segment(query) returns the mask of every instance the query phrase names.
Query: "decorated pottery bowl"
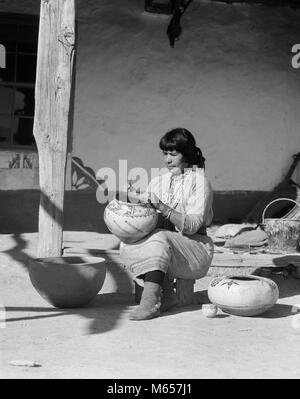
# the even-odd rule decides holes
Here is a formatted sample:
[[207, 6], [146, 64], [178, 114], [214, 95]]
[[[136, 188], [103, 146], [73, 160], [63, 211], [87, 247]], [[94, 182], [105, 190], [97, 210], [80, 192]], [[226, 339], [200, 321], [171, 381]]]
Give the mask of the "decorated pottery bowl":
[[115, 199], [106, 206], [104, 213], [104, 220], [108, 229], [124, 243], [132, 243], [140, 240], [152, 232], [157, 225], [158, 217], [157, 211], [149, 204], [140, 204], [125, 202]]
[[263, 313], [275, 305], [278, 299], [279, 294], [278, 287], [275, 282], [270, 279], [258, 276], [250, 275], [240, 276], [217, 277], [212, 280], [208, 288], [208, 296], [211, 302], [217, 306], [226, 313], [242, 316], [255, 316]]

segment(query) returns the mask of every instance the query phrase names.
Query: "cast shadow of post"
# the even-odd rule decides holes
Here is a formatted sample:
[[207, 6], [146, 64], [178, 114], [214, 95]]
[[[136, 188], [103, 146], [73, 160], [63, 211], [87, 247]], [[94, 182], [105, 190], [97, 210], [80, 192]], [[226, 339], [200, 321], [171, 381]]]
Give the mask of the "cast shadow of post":
[[[279, 299], [291, 297], [295, 296], [300, 294], [300, 284], [298, 267], [292, 264], [296, 258], [298, 264], [300, 260], [300, 255], [294, 254], [292, 255], [285, 255], [281, 257], [272, 259], [276, 267], [261, 267], [254, 270], [252, 274], [259, 276], [266, 277], [270, 279], [276, 283], [278, 287], [279, 291]], [[288, 266], [282, 266], [283, 261]], [[291, 263], [288, 262], [290, 258]]]
[[[7, 322], [14, 322], [26, 319], [29, 320], [39, 318], [53, 317], [74, 314], [79, 315], [92, 321], [87, 330], [89, 334], [98, 334], [106, 332], [116, 328], [123, 312], [126, 311], [127, 307], [133, 305], [133, 295], [119, 293], [120, 277], [120, 269], [118, 272], [119, 265], [113, 263], [114, 260], [107, 258], [108, 263], [114, 264], [114, 267], [109, 267], [109, 271], [116, 284], [116, 292], [103, 294], [99, 293], [89, 305], [81, 308], [65, 309], [33, 307], [13, 307], [7, 306], [6, 309], [13, 312], [20, 311], [29, 311], [34, 312], [51, 311], [51, 315], [43, 315], [14, 318], [7, 318]], [[21, 233], [13, 235], [16, 246], [2, 252], [7, 254], [11, 260], [22, 264], [29, 273], [29, 261], [36, 259], [25, 251], [30, 244], [23, 238]], [[63, 225], [63, 211], [57, 208], [46, 194], [41, 191], [41, 205], [48, 214], [53, 215], [53, 209], [58, 218], [60, 224]], [[122, 276], [122, 286], [126, 285], [130, 287], [131, 282], [128, 276], [123, 271]], [[90, 256], [94, 256], [91, 252]]]

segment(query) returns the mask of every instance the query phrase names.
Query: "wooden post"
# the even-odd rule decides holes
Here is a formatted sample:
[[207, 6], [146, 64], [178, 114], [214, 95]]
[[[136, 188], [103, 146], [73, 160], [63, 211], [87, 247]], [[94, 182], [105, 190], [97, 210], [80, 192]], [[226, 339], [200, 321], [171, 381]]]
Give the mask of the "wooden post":
[[39, 174], [41, 191], [39, 213], [39, 238], [38, 257], [57, 256], [62, 255], [63, 231], [63, 211], [67, 149], [67, 137], [73, 65], [75, 40], [75, 0], [41, 0], [38, 50], [35, 101], [34, 136], [37, 144], [39, 155]]

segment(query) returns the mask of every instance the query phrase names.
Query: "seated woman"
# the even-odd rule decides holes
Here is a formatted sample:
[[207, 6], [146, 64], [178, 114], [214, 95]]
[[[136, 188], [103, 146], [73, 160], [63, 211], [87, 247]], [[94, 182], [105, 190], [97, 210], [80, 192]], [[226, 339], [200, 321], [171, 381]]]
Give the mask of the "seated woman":
[[212, 221], [213, 216], [212, 205], [213, 196], [211, 186], [204, 174], [204, 161], [201, 150], [197, 147], [193, 135], [187, 130], [183, 128], [177, 128], [168, 132], [161, 138], [159, 146], [163, 152], [164, 160], [169, 172], [153, 179], [145, 193], [141, 194], [134, 193], [135, 198], [144, 203], [148, 202], [157, 209], [164, 221], [161, 227], [156, 229], [149, 235], [138, 242], [131, 244], [122, 243], [120, 253], [122, 260], [137, 282], [144, 286], [143, 292], [139, 306], [130, 315], [131, 320], [142, 320], [149, 319], [159, 316], [161, 311], [166, 311], [178, 303], [172, 282], [174, 278], [191, 279], [199, 279], [206, 275], [211, 263], [213, 255], [213, 240], [206, 235], [206, 228]]

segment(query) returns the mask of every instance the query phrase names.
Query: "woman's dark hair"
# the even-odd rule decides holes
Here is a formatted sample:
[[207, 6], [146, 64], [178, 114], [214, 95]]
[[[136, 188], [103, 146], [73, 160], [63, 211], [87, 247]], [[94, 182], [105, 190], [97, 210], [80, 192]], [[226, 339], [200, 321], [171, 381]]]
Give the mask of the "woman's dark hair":
[[168, 132], [162, 137], [160, 141], [159, 146], [162, 151], [176, 151], [180, 152], [183, 156], [185, 161], [192, 165], [196, 165], [200, 168], [205, 168], [205, 159], [202, 154], [201, 150], [196, 145], [195, 139], [191, 132], [184, 128], [175, 128]]

